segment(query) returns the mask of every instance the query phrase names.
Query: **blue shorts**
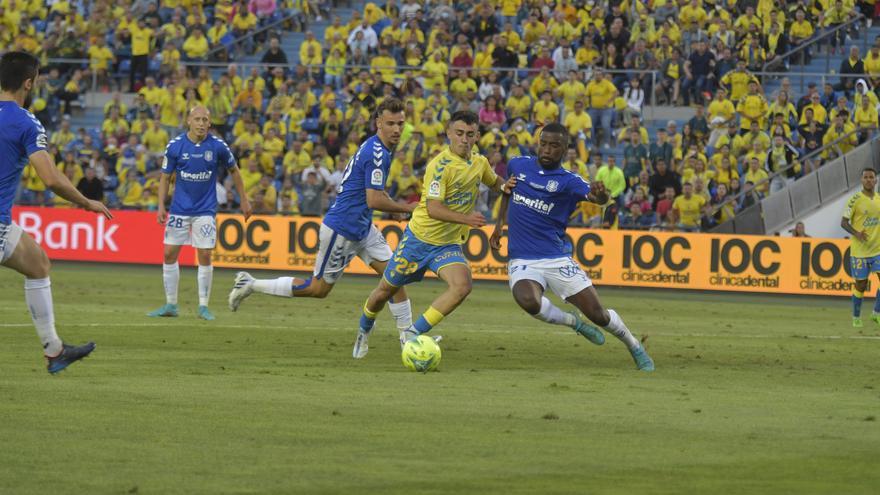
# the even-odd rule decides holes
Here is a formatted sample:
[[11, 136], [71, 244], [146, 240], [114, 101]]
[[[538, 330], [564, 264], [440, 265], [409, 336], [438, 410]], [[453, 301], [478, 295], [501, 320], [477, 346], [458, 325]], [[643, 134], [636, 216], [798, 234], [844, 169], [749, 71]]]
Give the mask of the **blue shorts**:
[[454, 244], [438, 246], [422, 242], [407, 227], [392, 257], [387, 266], [383, 276], [389, 284], [398, 287], [422, 280], [428, 268], [436, 274], [445, 266], [456, 264], [468, 265], [460, 244]]
[[873, 256], [875, 257], [863, 258], [851, 257], [851, 270], [852, 278], [856, 280], [863, 280], [868, 279], [870, 274], [876, 272], [880, 272], [880, 256]]

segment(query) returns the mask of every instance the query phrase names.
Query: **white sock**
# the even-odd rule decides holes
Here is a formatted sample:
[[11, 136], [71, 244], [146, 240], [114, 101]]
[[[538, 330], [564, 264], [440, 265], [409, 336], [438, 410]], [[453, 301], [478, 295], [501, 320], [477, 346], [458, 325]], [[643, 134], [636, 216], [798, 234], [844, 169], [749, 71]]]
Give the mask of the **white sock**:
[[163, 264], [163, 280], [166, 297], [166, 303], [176, 305], [178, 300], [179, 270], [179, 266], [177, 262], [170, 264]]
[[625, 344], [630, 349], [637, 349], [640, 345], [639, 341], [635, 338], [617, 313], [613, 310], [609, 308], [610, 321], [605, 330], [611, 333]]
[[576, 323], [576, 320], [574, 316], [561, 310], [561, 309], [557, 307], [546, 297], [542, 297], [540, 310], [538, 314], [532, 315], [535, 318], [548, 323], [553, 324], [562, 325], [570, 327], [574, 327]]
[[50, 278], [40, 279], [25, 279], [25, 298], [36, 330], [42, 344], [45, 356], [57, 356], [62, 350], [62, 343], [56, 332]]
[[199, 305], [207, 307], [209, 303], [212, 284], [213, 272], [213, 265], [204, 266], [200, 265], [198, 267], [198, 283]]
[[293, 277], [282, 277], [277, 279], [265, 280], [255, 280], [254, 283], [253, 288], [256, 292], [283, 297], [292, 297], [293, 293]]
[[409, 299], [398, 303], [389, 302], [388, 307], [395, 320], [398, 330], [403, 331], [409, 328], [412, 324], [412, 313], [410, 300]]

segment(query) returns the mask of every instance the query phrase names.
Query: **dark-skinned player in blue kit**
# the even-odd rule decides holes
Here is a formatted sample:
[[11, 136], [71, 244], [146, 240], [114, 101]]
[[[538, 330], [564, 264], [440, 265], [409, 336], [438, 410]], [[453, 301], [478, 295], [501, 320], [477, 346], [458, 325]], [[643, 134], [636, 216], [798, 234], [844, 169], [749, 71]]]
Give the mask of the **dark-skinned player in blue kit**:
[[535, 318], [548, 323], [570, 327], [596, 345], [604, 344], [604, 336], [599, 329], [581, 320], [576, 314], [564, 312], [543, 295], [547, 288], [580, 310], [592, 322], [615, 336], [626, 345], [639, 370], [654, 371], [654, 364], [642, 345], [633, 335], [616, 312], [603, 307], [589, 277], [571, 257], [571, 245], [565, 241], [565, 232], [571, 215], [581, 201], [589, 201], [600, 205], [608, 203], [608, 195], [602, 182], [589, 184], [582, 177], [560, 167], [568, 146], [569, 134], [564, 126], [553, 122], [543, 128], [538, 142], [538, 156], [514, 157], [508, 164], [508, 174], [517, 180], [511, 195], [504, 196], [490, 243], [493, 249], [499, 250], [505, 219], [508, 223], [508, 270], [513, 297], [519, 306]]

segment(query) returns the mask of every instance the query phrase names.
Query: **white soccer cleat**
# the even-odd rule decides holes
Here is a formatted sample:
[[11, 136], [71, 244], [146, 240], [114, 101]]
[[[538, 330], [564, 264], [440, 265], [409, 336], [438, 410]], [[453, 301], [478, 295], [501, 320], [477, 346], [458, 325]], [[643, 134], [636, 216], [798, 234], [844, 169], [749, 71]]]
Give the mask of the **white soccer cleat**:
[[362, 330], [359, 330], [353, 349], [352, 356], [356, 359], [360, 359], [366, 356], [369, 348], [368, 343], [369, 337], [369, 333]]
[[229, 294], [228, 301], [229, 309], [234, 312], [236, 311], [243, 300], [253, 293], [253, 287], [255, 279], [248, 272], [238, 272], [235, 279], [233, 288]]
[[[418, 338], [419, 334], [408, 329], [406, 330], [399, 330], [399, 338], [401, 349], [402, 350], [406, 342], [413, 339]], [[440, 335], [435, 335], [431, 338], [437, 343], [441, 342], [444, 338]]]

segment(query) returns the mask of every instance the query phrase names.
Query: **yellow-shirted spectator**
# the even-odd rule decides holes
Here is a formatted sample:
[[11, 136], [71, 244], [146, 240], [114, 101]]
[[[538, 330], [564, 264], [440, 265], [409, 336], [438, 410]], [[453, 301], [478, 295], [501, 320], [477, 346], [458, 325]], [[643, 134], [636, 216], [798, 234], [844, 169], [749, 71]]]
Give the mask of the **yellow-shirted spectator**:
[[435, 114], [432, 109], [427, 108], [422, 112], [421, 121], [416, 127], [416, 130], [421, 133], [427, 146], [430, 146], [436, 144], [441, 144], [444, 138], [444, 125], [435, 118]]
[[105, 38], [102, 36], [97, 38], [96, 43], [90, 46], [87, 51], [90, 62], [90, 69], [100, 74], [104, 74], [109, 68], [110, 62], [115, 61], [115, 56], [110, 48], [106, 45]]
[[257, 17], [246, 8], [239, 8], [232, 20], [232, 25], [237, 34], [243, 34], [257, 26], [258, 21]]
[[521, 85], [514, 85], [511, 90], [511, 92], [506, 101], [504, 107], [510, 119], [516, 119], [520, 118], [524, 120], [529, 120], [531, 116], [532, 99], [523, 89]]
[[137, 207], [143, 192], [143, 188], [137, 178], [137, 174], [131, 171], [119, 174], [120, 185], [117, 188], [116, 193], [123, 206], [133, 207]]
[[763, 195], [769, 190], [769, 175], [766, 170], [762, 168], [760, 159], [756, 157], [747, 162], [749, 167], [743, 177], [745, 182], [751, 182], [754, 186], [755, 191]]
[[534, 99], [538, 99], [543, 92], [547, 91], [554, 92], [559, 85], [558, 81], [553, 76], [550, 72], [548, 67], [544, 66], [539, 73], [531, 82], [530, 91], [531, 95]]
[[750, 129], [753, 121], [758, 123], [759, 128], [765, 128], [766, 124], [766, 116], [769, 107], [764, 97], [758, 91], [758, 85], [757, 81], [750, 81], [748, 84], [748, 92], [739, 102], [737, 106], [737, 110], [741, 118], [741, 129], [746, 130]]
[[[826, 149], [823, 153], [823, 158], [829, 158], [832, 151], [840, 150], [840, 156], [844, 155], [853, 149], [858, 143], [858, 136], [855, 132], [855, 126], [847, 121], [849, 116], [842, 111], [834, 120], [833, 125], [828, 129], [823, 137], [822, 147], [831, 147], [831, 149]], [[832, 143], [835, 143], [832, 147]]]
[[557, 87], [557, 92], [562, 98], [564, 107], [567, 112], [571, 111], [574, 107], [576, 101], [581, 99], [586, 90], [586, 86], [579, 80], [579, 72], [574, 70], [569, 71], [567, 80]]
[[864, 133], [865, 139], [874, 133], [878, 127], [878, 112], [875, 106], [873, 106], [867, 98], [862, 98], [862, 104], [855, 109], [853, 120], [856, 127], [858, 129]]
[[279, 134], [277, 128], [271, 127], [264, 134], [264, 142], [263, 146], [266, 153], [272, 156], [275, 160], [283, 158], [285, 143]]
[[184, 120], [184, 116], [186, 112], [186, 102], [185, 98], [179, 95], [176, 91], [173, 83], [169, 83], [169, 85], [159, 104], [159, 114], [162, 125], [174, 129], [180, 128]]
[[256, 161], [252, 159], [251, 155], [246, 157], [242, 158], [243, 165], [241, 168], [240, 172], [245, 191], [249, 191], [259, 183], [263, 175]]
[[287, 176], [291, 176], [300, 172], [311, 165], [312, 160], [310, 155], [303, 147], [303, 142], [299, 140], [294, 140], [290, 149], [285, 155], [283, 159], [283, 167]]
[[762, 32], [763, 23], [759, 17], [755, 15], [755, 9], [751, 6], [746, 6], [746, 13], [737, 18], [733, 26], [736, 31], [742, 36], [749, 32], [752, 28], [752, 26], [755, 26], [759, 32]]
[[342, 122], [344, 114], [338, 107], [337, 109], [335, 98], [327, 101], [326, 105], [321, 111], [319, 117], [319, 122], [324, 123], [329, 122], [331, 114], [336, 116], [337, 122]]
[[599, 59], [600, 55], [599, 51], [593, 46], [592, 38], [587, 37], [585, 43], [578, 48], [575, 54], [575, 60], [579, 67], [591, 66]]
[[544, 36], [547, 32], [547, 27], [544, 23], [539, 21], [536, 15], [531, 14], [528, 20], [523, 27], [523, 41], [527, 46], [538, 42], [540, 38]]
[[686, 230], [698, 230], [700, 226], [700, 220], [702, 213], [702, 209], [706, 202], [703, 196], [694, 194], [693, 189], [693, 185], [689, 182], [683, 183], [683, 193], [677, 197], [673, 202], [672, 209], [675, 220], [679, 228]]
[[730, 71], [723, 76], [719, 82], [728, 89], [731, 100], [736, 103], [744, 96], [748, 93], [749, 84], [753, 82], [758, 82], [756, 77], [746, 70], [746, 60], [742, 59], [738, 59], [734, 70]]
[[348, 27], [342, 24], [341, 17], [337, 15], [334, 17], [332, 25], [325, 28], [324, 35], [324, 42], [328, 47], [332, 44], [336, 34], [338, 34], [341, 39], [347, 39], [349, 32]]
[[739, 181], [739, 174], [736, 168], [734, 168], [732, 164], [736, 162], [729, 155], [721, 156], [720, 165], [714, 170], [716, 183], [728, 185], [733, 181]]
[[183, 49], [187, 57], [191, 60], [200, 60], [205, 58], [209, 50], [209, 43], [200, 27], [195, 27], [189, 37], [187, 37], [183, 45]]
[[799, 121], [799, 125], [803, 126], [808, 123], [806, 116], [807, 116], [808, 110], [812, 115], [814, 120], [821, 125], [825, 125], [827, 118], [827, 111], [820, 101], [820, 97], [818, 93], [811, 95], [811, 102], [802, 108]]
[[156, 85], [155, 79], [151, 77], [147, 77], [145, 81], [145, 86], [138, 90], [140, 94], [144, 95], [147, 103], [152, 106], [157, 106], [163, 97], [165, 90], [162, 88]]
[[139, 19], [135, 25], [129, 27], [130, 37], [131, 35], [132, 56], [140, 56], [149, 55], [152, 45], [153, 30], [145, 25], [143, 19]]
[[497, 36], [507, 39], [507, 45], [511, 50], [515, 51], [519, 51], [523, 45], [522, 39], [519, 35], [514, 29], [512, 23], [509, 22], [504, 25], [503, 31]]
[[119, 115], [118, 110], [113, 109], [110, 116], [102, 122], [102, 131], [105, 136], [115, 136], [120, 139], [123, 139], [127, 137], [130, 131], [130, 127], [127, 121]]
[[552, 101], [552, 95], [548, 89], [541, 94], [541, 98], [533, 107], [533, 115], [532, 120], [539, 125], [544, 125], [551, 122], [556, 122], [559, 120], [560, 112], [558, 105]]
[[595, 109], [606, 109], [611, 108], [614, 99], [617, 95], [618, 91], [612, 82], [601, 72], [597, 72], [595, 77], [587, 85], [585, 94], [588, 99], [588, 108]]
[[257, 144], [263, 145], [263, 136], [258, 132], [256, 123], [252, 122], [246, 125], [245, 132], [237, 137], [233, 144], [234, 148], [239, 152], [249, 151], [253, 151]]
[[233, 110], [252, 108], [258, 112], [262, 110], [262, 93], [255, 88], [255, 81], [252, 80], [248, 80], [246, 88], [239, 93], [233, 103]]
[[170, 43], [166, 43], [160, 53], [161, 57], [160, 72], [164, 74], [170, 74], [177, 73], [179, 68], [179, 63], [181, 58], [181, 54], [174, 45]]
[[424, 86], [426, 90], [442, 91], [446, 92], [446, 81], [448, 77], [448, 66], [444, 60], [441, 52], [435, 51], [430, 59], [422, 65], [422, 71], [424, 79]]
[[170, 139], [169, 133], [161, 126], [161, 123], [158, 119], [151, 122], [149, 126], [145, 129], [141, 135], [142, 143], [151, 155], [161, 155], [164, 151]]
[[707, 13], [700, 5], [699, 0], [691, 0], [689, 4], [681, 7], [679, 14], [679, 19], [682, 29], [687, 31], [700, 29], [704, 28], [707, 18]]
[[263, 124], [262, 131], [264, 135], [268, 134], [270, 130], [274, 129], [278, 136], [286, 136], [288, 132], [287, 125], [282, 119], [280, 110], [275, 109], [270, 112], [270, 118]]
[[476, 82], [469, 77], [466, 70], [459, 70], [456, 78], [450, 83], [449, 90], [450, 94], [454, 97], [459, 97], [465, 94], [470, 90], [476, 93], [478, 89]]
[[49, 142], [61, 151], [63, 149], [76, 138], [75, 134], [70, 129], [70, 119], [62, 119], [60, 129], [51, 134]]
[[582, 100], [576, 100], [571, 110], [567, 112], [562, 124], [568, 129], [569, 133], [572, 137], [577, 138], [581, 132], [587, 138], [591, 137], [593, 124], [590, 115], [584, 111], [584, 104]]
[[254, 142], [252, 151], [251, 158], [258, 166], [258, 167], [263, 173], [274, 177], [275, 169], [275, 163], [271, 154], [265, 152], [262, 141]]
[[547, 33], [558, 41], [564, 40], [574, 41], [578, 36], [580, 34], [579, 29], [574, 26], [567, 20], [561, 12], [557, 12], [547, 25]]
[[207, 36], [209, 42], [212, 46], [216, 46], [220, 44], [221, 40], [228, 32], [227, 23], [223, 17], [217, 16], [215, 15], [215, 23], [212, 27], [208, 29]]
[[373, 57], [370, 63], [371, 72], [381, 74], [382, 80], [387, 83], [393, 84], [395, 80], [395, 76], [397, 72], [397, 64], [394, 58], [389, 55], [388, 50], [384, 47], [380, 47], [378, 56]]
[[709, 125], [715, 127], [726, 128], [728, 123], [736, 117], [736, 110], [731, 100], [726, 97], [727, 92], [723, 89], [719, 89], [710, 103], [707, 110]]

